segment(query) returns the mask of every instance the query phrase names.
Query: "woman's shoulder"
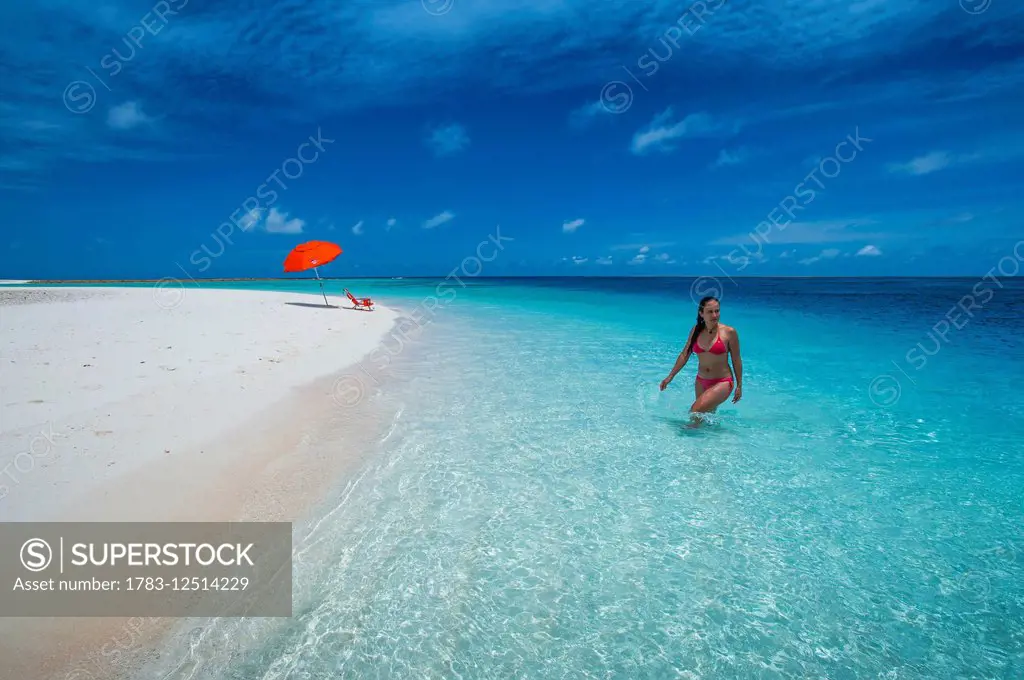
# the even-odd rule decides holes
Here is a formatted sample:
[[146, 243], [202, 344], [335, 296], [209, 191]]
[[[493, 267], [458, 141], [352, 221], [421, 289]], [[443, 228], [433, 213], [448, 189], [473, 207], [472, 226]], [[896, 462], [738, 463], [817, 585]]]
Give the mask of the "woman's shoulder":
[[725, 334], [729, 335], [731, 337], [736, 337], [737, 333], [736, 329], [734, 327], [724, 324], [720, 324], [721, 329], [723, 330]]

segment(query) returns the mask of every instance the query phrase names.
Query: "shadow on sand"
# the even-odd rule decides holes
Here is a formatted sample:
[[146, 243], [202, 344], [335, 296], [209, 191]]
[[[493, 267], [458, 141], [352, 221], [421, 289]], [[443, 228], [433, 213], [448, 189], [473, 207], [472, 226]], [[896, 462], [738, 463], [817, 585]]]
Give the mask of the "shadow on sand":
[[371, 311], [367, 310], [357, 309], [354, 307], [334, 305], [317, 304], [301, 302], [286, 302], [283, 304], [294, 306], [318, 309], [337, 309], [345, 311]]

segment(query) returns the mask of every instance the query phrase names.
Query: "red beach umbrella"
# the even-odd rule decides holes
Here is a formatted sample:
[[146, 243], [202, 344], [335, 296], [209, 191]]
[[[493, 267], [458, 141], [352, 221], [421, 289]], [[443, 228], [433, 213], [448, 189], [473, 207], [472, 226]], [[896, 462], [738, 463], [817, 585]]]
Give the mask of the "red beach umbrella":
[[329, 304], [323, 289], [323, 284], [318, 272], [318, 267], [333, 261], [343, 250], [335, 243], [323, 241], [309, 241], [298, 245], [290, 251], [284, 262], [284, 271], [290, 273], [305, 271], [312, 268], [316, 274], [325, 300], [325, 304]]

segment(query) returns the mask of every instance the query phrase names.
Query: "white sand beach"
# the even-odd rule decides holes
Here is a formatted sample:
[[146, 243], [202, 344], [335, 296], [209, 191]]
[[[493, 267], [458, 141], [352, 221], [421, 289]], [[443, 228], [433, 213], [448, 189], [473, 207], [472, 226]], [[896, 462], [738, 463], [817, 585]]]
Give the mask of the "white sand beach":
[[[334, 378], [378, 346], [400, 315], [379, 304], [374, 312], [356, 311], [342, 295], [328, 295], [333, 307], [325, 307], [321, 294], [195, 289], [31, 287], [0, 291], [0, 521], [223, 521], [243, 519], [294, 520], [344, 466], [346, 453], [331, 459], [304, 460], [297, 453], [308, 435], [305, 424], [344, 407], [331, 397]], [[119, 619], [0, 619], [0, 656], [10, 677], [47, 677], [72, 663], [79, 651], [125, 624]]]

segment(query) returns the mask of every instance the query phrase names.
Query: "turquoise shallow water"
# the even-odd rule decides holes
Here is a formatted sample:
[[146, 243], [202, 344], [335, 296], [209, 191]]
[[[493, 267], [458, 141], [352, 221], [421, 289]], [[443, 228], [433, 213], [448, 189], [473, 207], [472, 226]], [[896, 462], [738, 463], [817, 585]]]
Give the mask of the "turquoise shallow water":
[[[295, 617], [261, 638], [231, 626], [219, 644], [236, 653], [208, 653], [195, 678], [1024, 678], [1024, 419], [1021, 285], [1011, 280], [936, 344], [936, 325], [977, 281], [741, 281], [721, 283], [723, 321], [738, 328], [744, 345], [745, 399], [722, 407], [714, 424], [696, 431], [680, 428], [693, 396], [693, 362], [663, 394], [656, 385], [671, 367], [695, 313], [688, 281], [478, 282], [441, 306], [412, 345], [418, 368], [379, 395], [369, 373], [360, 378], [365, 399], [379, 399], [394, 421], [356, 479], [339, 491], [336, 509], [317, 529], [318, 560], [296, 559], [297, 596]], [[374, 281], [348, 286], [410, 310], [435, 293], [436, 282]]]

